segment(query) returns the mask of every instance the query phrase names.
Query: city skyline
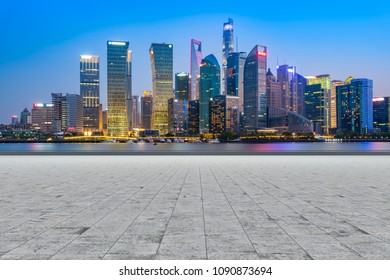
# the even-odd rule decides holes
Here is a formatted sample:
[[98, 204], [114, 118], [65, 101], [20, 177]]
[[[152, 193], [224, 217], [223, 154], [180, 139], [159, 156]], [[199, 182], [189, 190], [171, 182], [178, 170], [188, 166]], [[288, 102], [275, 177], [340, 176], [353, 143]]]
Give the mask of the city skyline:
[[[79, 94], [79, 55], [84, 54], [98, 55], [101, 59], [101, 73], [100, 94], [103, 105], [103, 109], [107, 109], [107, 92], [105, 42], [110, 39], [129, 41], [129, 47], [133, 52], [133, 95], [142, 95], [143, 90], [152, 90], [152, 85], [148, 48], [151, 43], [172, 43], [175, 47], [173, 72], [189, 72], [190, 68], [188, 56], [190, 52], [189, 45], [191, 38], [199, 39], [202, 43], [202, 54], [214, 54], [221, 65], [221, 34], [223, 23], [229, 18], [234, 19], [234, 36], [238, 36], [239, 46], [235, 51], [249, 52], [254, 44], [266, 45], [269, 51], [268, 66], [275, 73], [277, 64], [287, 64], [296, 66], [298, 72], [304, 75], [330, 74], [332, 80], [344, 80], [350, 75], [356, 78], [366, 77], [375, 81], [374, 96], [390, 95], [386, 82], [386, 72], [381, 68], [390, 58], [385, 50], [389, 48], [389, 42], [381, 36], [389, 22], [388, 18], [389, 10], [386, 4], [381, 3], [363, 8], [349, 6], [343, 3], [338, 5], [339, 9], [329, 6], [328, 12], [319, 10], [314, 17], [310, 12], [316, 10], [315, 4], [301, 11], [296, 7], [278, 10], [280, 17], [274, 17], [267, 13], [258, 15], [249, 9], [239, 10], [229, 7], [219, 7], [220, 1], [211, 4], [207, 13], [196, 7], [192, 12], [182, 12], [179, 16], [159, 16], [156, 10], [150, 10], [151, 17], [146, 21], [138, 17], [125, 17], [121, 13], [116, 22], [111, 16], [100, 21], [97, 27], [90, 26], [85, 27], [69, 24], [69, 28], [59, 29], [48, 39], [42, 40], [42, 36], [52, 27], [45, 27], [33, 33], [35, 40], [28, 40], [27, 32], [23, 30], [23, 34], [27, 36], [22, 52], [19, 39], [9, 33], [10, 29], [16, 33], [21, 27], [16, 19], [5, 16], [1, 20], [13, 22], [8, 29], [1, 32], [10, 40], [0, 48], [0, 52], [8, 54], [0, 57], [0, 123], [11, 123], [11, 115], [19, 115], [24, 108], [32, 109], [32, 103], [48, 103], [52, 92]], [[64, 14], [73, 15], [79, 13], [74, 9], [74, 4], [70, 3], [67, 9], [59, 5], [50, 9], [57, 11], [60, 6], [64, 10]], [[35, 18], [31, 26], [42, 24], [53, 16], [45, 14], [41, 19]], [[313, 29], [322, 36], [329, 38], [329, 43], [315, 44], [321, 40], [312, 34]], [[21, 16], [27, 13], [27, 8], [37, 9], [41, 6], [33, 7], [27, 5], [20, 10]], [[56, 25], [65, 25], [65, 18], [60, 17]], [[97, 5], [94, 9], [101, 14], [101, 6]], [[21, 75], [25, 83], [18, 82]], [[62, 66], [53, 69], [53, 64]], [[348, 23], [346, 27], [339, 23]], [[9, 4], [9, 9], [16, 8]], [[357, 34], [365, 38], [353, 36]]]

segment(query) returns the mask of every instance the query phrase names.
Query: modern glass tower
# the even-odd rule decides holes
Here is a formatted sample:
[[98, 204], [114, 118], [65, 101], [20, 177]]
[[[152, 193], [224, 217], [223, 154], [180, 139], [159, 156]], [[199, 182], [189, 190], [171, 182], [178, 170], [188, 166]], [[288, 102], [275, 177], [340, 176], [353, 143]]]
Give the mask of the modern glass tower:
[[382, 132], [386, 133], [390, 132], [390, 97], [375, 97], [373, 100], [373, 116], [374, 128], [375, 128], [377, 132]]
[[100, 65], [99, 56], [93, 55], [80, 55], [80, 94], [83, 99], [84, 123], [84, 132], [92, 132], [101, 130], [100, 123]]
[[202, 44], [199, 40], [191, 39], [191, 45], [190, 66], [190, 100], [194, 100], [199, 99], [199, 86], [200, 70], [200, 66], [202, 58]]
[[267, 106], [270, 107], [277, 108], [281, 109], [281, 89], [280, 85], [277, 81], [276, 78], [273, 74], [269, 68], [266, 74], [266, 84], [267, 102]]
[[214, 55], [210, 54], [202, 60], [200, 68], [200, 101], [199, 108], [200, 122], [200, 133], [209, 133], [209, 105], [210, 99], [219, 95], [220, 95], [220, 67], [218, 61]]
[[149, 50], [152, 72], [153, 94], [152, 126], [152, 129], [160, 131], [160, 135], [164, 135], [168, 133], [168, 99], [172, 98], [174, 97], [173, 90], [173, 45], [163, 43], [161, 44], [153, 43]]
[[225, 95], [227, 90], [227, 85], [226, 81], [227, 73], [227, 59], [230, 53], [234, 52], [234, 47], [233, 26], [233, 21], [230, 17], [227, 22], [223, 24], [223, 35], [222, 56], [222, 94]]
[[137, 127], [137, 124], [132, 120], [136, 121], [133, 118], [133, 108], [137, 106], [137, 104], [133, 105], [134, 101], [132, 97], [132, 52], [131, 50], [127, 50], [126, 65], [126, 104], [127, 124], [127, 131], [131, 131], [133, 127]]
[[277, 66], [277, 80], [280, 84], [281, 90], [281, 102], [282, 108], [286, 111], [298, 112], [298, 83], [296, 70], [296, 66], [283, 65], [279, 65], [281, 66]]
[[142, 128], [149, 130], [151, 129], [152, 110], [153, 98], [150, 91], [144, 91], [143, 95], [141, 98], [141, 124]]
[[244, 68], [244, 121], [243, 128], [246, 133], [251, 132], [255, 132], [259, 129], [267, 126], [267, 107], [266, 84], [267, 60], [267, 48], [264, 46], [256, 45], [247, 56]]
[[107, 44], [107, 103], [107, 124], [108, 134], [111, 136], [128, 136], [128, 127], [126, 107], [126, 94], [128, 77], [127, 76], [127, 71], [128, 67], [127, 62], [129, 42], [120, 41], [108, 41]]
[[231, 52], [227, 59], [227, 74], [226, 78], [227, 88], [226, 95], [235, 96], [239, 96], [239, 112], [243, 112], [243, 78], [244, 68], [246, 57], [246, 52]]
[[189, 74], [185, 72], [180, 72], [175, 74], [175, 95], [176, 99], [181, 100], [190, 100], [190, 91], [189, 82], [190, 82], [189, 78]]
[[352, 132], [360, 134], [365, 134], [370, 133], [373, 129], [373, 81], [369, 79], [348, 79], [344, 85], [336, 87], [337, 97], [337, 129], [341, 132]]
[[[304, 116], [313, 122], [315, 131], [317, 133], [325, 134], [329, 134], [331, 126], [331, 80], [330, 75], [326, 74], [325, 75], [311, 76], [306, 77], [307, 84], [304, 97], [305, 105], [305, 110]], [[316, 126], [318, 122], [322, 128], [322, 131]], [[311, 87], [315, 85], [319, 85], [319, 87]]]

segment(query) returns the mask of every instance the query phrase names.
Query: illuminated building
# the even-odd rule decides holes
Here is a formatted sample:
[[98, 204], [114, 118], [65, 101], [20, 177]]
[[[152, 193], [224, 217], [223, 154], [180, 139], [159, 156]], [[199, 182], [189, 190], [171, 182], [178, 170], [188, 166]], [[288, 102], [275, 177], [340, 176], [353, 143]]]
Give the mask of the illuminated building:
[[66, 97], [66, 126], [65, 124], [66, 131], [71, 132], [75, 132], [81, 134], [83, 131], [84, 122], [83, 117], [83, 99], [80, 95], [74, 94], [66, 94], [65, 99]]
[[190, 102], [189, 100], [188, 113], [188, 134], [191, 135], [195, 136], [200, 134], [199, 128], [200, 120], [200, 104], [199, 100], [191, 100]]
[[243, 128], [246, 133], [256, 131], [267, 126], [267, 107], [266, 84], [267, 60], [267, 48], [264, 46], [256, 45], [247, 56], [244, 68], [244, 109]]
[[168, 100], [168, 120], [169, 132], [175, 135], [185, 135], [187, 131], [187, 127], [188, 107], [188, 100], [180, 100], [173, 98], [172, 98]]
[[159, 44], [153, 43], [149, 50], [152, 72], [153, 94], [152, 119], [152, 130], [159, 130], [161, 135], [168, 133], [168, 99], [172, 98], [174, 97], [173, 90], [173, 44]]
[[239, 133], [239, 96], [220, 95], [213, 98], [212, 99], [209, 104], [210, 108], [210, 133], [220, 134], [230, 132], [237, 134]]
[[379, 132], [390, 132], [390, 97], [375, 97], [373, 100], [373, 119], [374, 129]]
[[223, 24], [223, 38], [222, 59], [222, 90], [222, 95], [226, 94], [226, 90], [227, 82], [226, 84], [227, 70], [227, 59], [230, 53], [234, 52], [234, 47], [233, 26], [233, 21], [230, 17], [227, 22]]
[[137, 104], [134, 105], [134, 100], [132, 97], [132, 52], [131, 50], [127, 50], [126, 65], [126, 114], [127, 126], [127, 130], [131, 132], [132, 128], [137, 126], [136, 123], [132, 123], [137, 120], [132, 118], [134, 115], [133, 110], [134, 106], [137, 106]]
[[231, 52], [227, 59], [227, 68], [226, 85], [227, 89], [226, 91], [226, 95], [235, 96], [239, 96], [239, 111], [242, 112], [244, 111], [243, 100], [243, 90], [244, 92], [243, 82], [244, 68], [246, 57], [246, 52]]
[[337, 128], [337, 111], [336, 92], [336, 87], [339, 86], [344, 85], [344, 81], [338, 80], [333, 80], [331, 84], [331, 109], [330, 118], [331, 118], [330, 123], [330, 127], [333, 131], [334, 130]]
[[209, 101], [216, 96], [220, 95], [220, 67], [218, 61], [214, 55], [210, 54], [202, 60], [200, 71], [200, 101], [199, 105], [200, 125], [199, 129], [201, 134], [209, 132]]
[[200, 66], [202, 58], [202, 44], [199, 40], [191, 39], [191, 47], [190, 68], [190, 99], [188, 100], [195, 100], [199, 99], [199, 88], [200, 70]]
[[360, 134], [365, 134], [370, 133], [373, 129], [373, 81], [369, 79], [353, 79], [349, 78], [345, 83], [345, 85], [338, 86], [336, 87], [337, 99], [337, 128], [339, 132], [352, 132]]
[[136, 96], [132, 96], [131, 101], [131, 115], [132, 113], [131, 120], [132, 128], [137, 128], [141, 127], [141, 97], [137, 95]]
[[32, 119], [31, 114], [27, 108], [25, 108], [21, 113], [20, 124], [24, 126], [30, 125], [32, 123]]
[[53, 109], [52, 118], [52, 127], [51, 132], [55, 133], [62, 132], [66, 130], [66, 96], [62, 95], [62, 93], [53, 93], [51, 94], [52, 98]]
[[316, 76], [310, 76], [306, 77], [307, 86], [306, 87], [304, 99], [305, 104], [304, 111], [304, 116], [310, 120], [314, 122], [314, 129], [316, 133], [321, 134], [328, 134], [331, 127], [331, 79], [329, 75], [320, 75]]
[[304, 114], [304, 96], [305, 90], [307, 83], [307, 81], [305, 77], [297, 73], [296, 72], [297, 80], [297, 112], [298, 114], [303, 116]]
[[151, 129], [152, 114], [153, 98], [150, 91], [144, 91], [144, 93], [142, 97], [141, 98], [141, 124], [142, 128], [149, 130]]
[[285, 132], [296, 133], [308, 133], [313, 132], [313, 122], [295, 112], [287, 111], [281, 108], [269, 107], [268, 110], [268, 127], [277, 130], [279, 134]]
[[84, 114], [84, 132], [92, 132], [101, 131], [101, 122], [100, 117], [101, 113], [100, 94], [100, 65], [99, 56], [91, 55], [80, 55], [80, 94], [83, 98]]
[[19, 117], [15, 115], [12, 115], [11, 118], [11, 124], [12, 126], [16, 126], [19, 125]]
[[128, 49], [129, 43], [120, 41], [108, 41], [107, 44], [107, 114], [107, 123], [108, 135], [113, 136], [128, 136], [128, 126], [126, 104], [127, 83], [128, 79], [127, 75], [128, 67]]
[[52, 128], [53, 105], [54, 104], [39, 103], [35, 103], [31, 112], [32, 116], [32, 128], [46, 133], [50, 133]]
[[298, 77], [296, 71], [296, 67], [287, 65], [281, 65], [277, 67], [277, 80], [280, 84], [281, 90], [281, 108], [287, 111], [298, 112]]
[[181, 100], [190, 100], [190, 88], [189, 84], [190, 80], [189, 78], [189, 74], [185, 72], [175, 73], [175, 93], [176, 99]]
[[281, 103], [281, 89], [280, 85], [277, 81], [276, 78], [273, 74], [269, 68], [266, 74], [266, 86], [267, 102], [267, 106], [270, 107], [278, 108], [282, 108]]

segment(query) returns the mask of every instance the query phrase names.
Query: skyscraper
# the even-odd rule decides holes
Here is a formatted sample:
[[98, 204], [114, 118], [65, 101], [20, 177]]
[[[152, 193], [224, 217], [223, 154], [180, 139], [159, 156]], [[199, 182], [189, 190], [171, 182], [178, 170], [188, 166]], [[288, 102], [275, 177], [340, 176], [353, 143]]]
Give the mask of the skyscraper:
[[[306, 77], [307, 85], [306, 87], [304, 101], [305, 99], [305, 112], [304, 116], [313, 122], [315, 131], [317, 133], [325, 134], [329, 134], [331, 126], [331, 79], [329, 75], [325, 74], [326, 75], [310, 76]], [[316, 125], [318, 126], [318, 123], [322, 123], [319, 125], [323, 128], [321, 133], [320, 130]], [[319, 87], [311, 87], [315, 85], [319, 85]]]
[[239, 112], [243, 112], [244, 108], [243, 107], [243, 78], [244, 68], [246, 57], [246, 52], [233, 52], [228, 55], [227, 61], [227, 72], [226, 81], [227, 85], [226, 95], [235, 96], [239, 96]]
[[128, 79], [127, 75], [128, 65], [128, 49], [129, 43], [120, 41], [108, 41], [107, 44], [107, 120], [108, 135], [112, 136], [127, 136], [128, 132], [128, 127], [126, 107], [126, 103], [127, 83]]
[[362, 134], [370, 133], [373, 129], [373, 81], [369, 79], [350, 79], [349, 77], [344, 85], [336, 87], [337, 97], [337, 128], [339, 132], [352, 132]]
[[373, 116], [374, 128], [379, 132], [390, 132], [390, 97], [375, 97], [373, 100]]
[[296, 66], [283, 65], [279, 65], [281, 66], [277, 66], [277, 80], [280, 84], [281, 90], [281, 108], [287, 111], [298, 112], [298, 83], [296, 70]]
[[297, 73], [297, 104], [297, 113], [302, 116], [304, 115], [304, 96], [305, 90], [307, 83], [307, 81], [305, 77]]
[[50, 133], [52, 128], [53, 110], [53, 104], [39, 103], [35, 103], [31, 112], [32, 116], [32, 128], [46, 133]]
[[210, 102], [210, 133], [222, 134], [223, 133], [229, 132], [237, 134], [239, 133], [239, 96], [220, 95], [213, 98]]
[[21, 125], [26, 126], [31, 124], [32, 123], [32, 119], [31, 114], [27, 108], [26, 108], [21, 112], [20, 123]]
[[84, 114], [84, 132], [94, 132], [100, 130], [100, 66], [99, 56], [91, 55], [80, 55], [80, 94], [83, 99]]
[[269, 68], [266, 74], [266, 84], [267, 102], [267, 106], [269, 107], [278, 108], [282, 108], [281, 103], [281, 89], [280, 85], [277, 81], [275, 76], [273, 74]]
[[220, 67], [218, 61], [214, 55], [210, 54], [202, 60], [200, 71], [200, 102], [199, 106], [200, 110], [199, 112], [200, 118], [200, 133], [209, 133], [209, 103], [211, 98], [215, 97], [220, 95]]
[[133, 109], [134, 107], [132, 95], [132, 52], [131, 50], [127, 50], [126, 65], [126, 104], [127, 124], [127, 131], [131, 131], [133, 127], [136, 127], [136, 125], [133, 121]]
[[143, 95], [141, 98], [141, 120], [142, 128], [150, 130], [151, 129], [152, 113], [153, 98], [150, 91], [144, 91]]
[[244, 128], [245, 132], [254, 132], [261, 128], [267, 127], [267, 107], [266, 84], [267, 60], [267, 48], [264, 46], [256, 45], [248, 55], [245, 63], [244, 70]]
[[233, 21], [230, 17], [227, 22], [223, 24], [223, 35], [222, 56], [222, 94], [225, 95], [227, 90], [227, 85], [226, 81], [227, 73], [227, 59], [230, 53], [234, 52], [234, 47], [233, 26]]
[[52, 98], [53, 109], [52, 116], [52, 125], [51, 132], [56, 133], [60, 132], [64, 132], [66, 129], [66, 109], [67, 111], [66, 102], [66, 96], [61, 93], [53, 93], [51, 94]]
[[84, 122], [83, 117], [83, 99], [80, 95], [74, 94], [66, 94], [65, 98], [66, 106], [66, 131], [79, 133], [80, 135], [83, 131], [83, 126]]
[[337, 86], [339, 86], [344, 85], [344, 81], [338, 80], [333, 80], [331, 84], [331, 122], [330, 126], [333, 131], [335, 131], [337, 127], [337, 102], [336, 98], [337, 94], [336, 90]]
[[131, 99], [131, 115], [132, 113], [131, 120], [132, 128], [139, 128], [141, 123], [141, 107], [140, 109], [141, 104], [141, 100], [140, 96], [136, 95], [133, 95]]
[[153, 94], [152, 129], [160, 131], [160, 135], [168, 134], [168, 99], [172, 98], [174, 97], [173, 90], [173, 45], [163, 43], [161, 44], [153, 43], [149, 50], [152, 72]]
[[191, 39], [191, 44], [190, 65], [190, 99], [188, 100], [194, 100], [199, 99], [199, 86], [200, 70], [200, 66], [202, 58], [202, 44], [199, 40]]
[[168, 116], [169, 132], [174, 134], [175, 135], [180, 135], [182, 136], [186, 134], [187, 130], [188, 108], [188, 100], [180, 100], [173, 98], [172, 98], [168, 100]]
[[175, 98], [179, 100], [190, 100], [190, 88], [189, 84], [190, 84], [189, 74], [185, 72], [175, 73]]
[[191, 135], [196, 136], [194, 135], [199, 135], [199, 119], [200, 121], [199, 112], [199, 100], [191, 100], [190, 102], [189, 100], [188, 113], [188, 134]]

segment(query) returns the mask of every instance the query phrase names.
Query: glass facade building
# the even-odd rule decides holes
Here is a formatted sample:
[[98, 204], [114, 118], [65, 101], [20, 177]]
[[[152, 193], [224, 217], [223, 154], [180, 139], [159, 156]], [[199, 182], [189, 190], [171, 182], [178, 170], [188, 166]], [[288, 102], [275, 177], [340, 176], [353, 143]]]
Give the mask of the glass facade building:
[[83, 115], [84, 110], [83, 103], [83, 99], [84, 98], [79, 95], [75, 94], [66, 94], [66, 131], [73, 132], [80, 134], [83, 132], [84, 122], [84, 113]]
[[222, 94], [224, 95], [226, 94], [227, 86], [226, 78], [227, 76], [227, 59], [230, 53], [234, 52], [234, 46], [233, 25], [233, 21], [230, 17], [227, 22], [223, 24], [223, 34], [222, 55], [222, 72], [221, 76], [222, 80]]
[[128, 136], [128, 126], [126, 104], [127, 76], [128, 64], [128, 51], [129, 43], [120, 41], [108, 41], [107, 44], [107, 114], [107, 123], [108, 135], [113, 136]]
[[93, 55], [80, 55], [80, 94], [83, 99], [84, 123], [84, 132], [90, 132], [100, 131], [102, 130], [100, 118], [100, 65], [99, 56]]
[[243, 125], [245, 133], [254, 132], [261, 128], [267, 127], [267, 107], [266, 84], [267, 60], [267, 48], [264, 46], [256, 45], [247, 56], [244, 68], [244, 114]]
[[239, 134], [239, 97], [237, 96], [220, 95], [212, 99], [209, 104], [210, 108], [210, 133], [220, 134], [228, 132]]
[[152, 114], [153, 98], [150, 91], [144, 91], [144, 93], [142, 97], [141, 98], [141, 124], [142, 128], [149, 130], [151, 129]]
[[176, 99], [181, 100], [190, 100], [190, 83], [189, 74], [185, 72], [175, 73], [175, 95]]
[[298, 112], [298, 77], [296, 71], [296, 67], [287, 65], [281, 65], [277, 67], [277, 80], [280, 84], [281, 90], [281, 103], [282, 107], [281, 108], [287, 111]]
[[188, 100], [195, 100], [199, 99], [199, 88], [200, 70], [200, 66], [202, 59], [202, 44], [199, 40], [191, 39], [191, 44], [190, 65], [190, 99]]
[[169, 132], [175, 135], [179, 136], [183, 136], [187, 133], [188, 125], [187, 127], [188, 113], [188, 100], [180, 100], [173, 98], [172, 98], [168, 100], [168, 118]]
[[306, 88], [304, 98], [305, 102], [304, 113], [304, 117], [308, 119], [313, 122], [313, 129], [316, 134], [323, 134], [326, 132], [325, 117], [325, 97], [324, 90], [321, 86], [321, 84], [315, 84], [311, 85], [307, 85]]
[[214, 55], [210, 54], [202, 60], [200, 71], [200, 113], [200, 133], [209, 133], [209, 103], [211, 99], [215, 97], [220, 95], [220, 67], [218, 61]]
[[235, 96], [239, 96], [239, 109], [242, 113], [244, 109], [243, 104], [243, 80], [244, 68], [246, 57], [246, 52], [231, 52], [227, 59], [227, 71], [226, 82], [227, 84], [226, 95]]
[[126, 65], [126, 110], [127, 130], [131, 131], [133, 127], [137, 127], [137, 124], [133, 122], [137, 120], [133, 118], [133, 108], [137, 106], [137, 104], [134, 104], [134, 100], [132, 96], [132, 52], [131, 50], [127, 50]]
[[46, 133], [50, 133], [52, 128], [53, 110], [53, 104], [39, 103], [35, 103], [31, 112], [32, 116], [32, 128]]
[[390, 132], [390, 97], [375, 97], [373, 100], [373, 115], [374, 129], [378, 132], [383, 132], [387, 133]]
[[266, 74], [266, 86], [267, 102], [267, 106], [269, 107], [278, 108], [282, 108], [281, 103], [281, 89], [280, 85], [277, 81], [275, 76], [273, 74], [269, 68]]
[[337, 97], [337, 128], [339, 132], [352, 132], [360, 134], [366, 134], [372, 132], [373, 128], [373, 81], [369, 79], [348, 79], [344, 85], [336, 87]]
[[189, 100], [188, 113], [188, 134], [194, 136], [196, 136], [200, 134], [199, 128], [200, 116], [200, 104], [199, 100], [191, 100], [190, 102]]
[[168, 99], [172, 98], [174, 97], [173, 90], [173, 44], [161, 44], [153, 43], [149, 50], [152, 72], [153, 93], [152, 126], [152, 130], [160, 130], [160, 135], [164, 135], [168, 133]]

